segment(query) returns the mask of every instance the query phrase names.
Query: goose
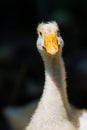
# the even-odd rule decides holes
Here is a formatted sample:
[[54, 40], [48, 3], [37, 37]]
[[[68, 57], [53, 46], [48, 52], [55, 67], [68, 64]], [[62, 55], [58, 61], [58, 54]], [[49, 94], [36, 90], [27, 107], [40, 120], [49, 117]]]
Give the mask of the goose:
[[[61, 36], [60, 35], [59, 27], [57, 23], [53, 21], [51, 22], [43, 23], [43, 22], [39, 24], [37, 29], [38, 35], [37, 44], [37, 48], [43, 60], [45, 69], [45, 81], [43, 93], [41, 98], [39, 102], [37, 101], [31, 103], [23, 107], [15, 108], [10, 107], [10, 108], [4, 110], [4, 114], [10, 125], [14, 130], [24, 130], [24, 128], [27, 130], [86, 130], [87, 128], [87, 111], [83, 110], [79, 110], [73, 107], [69, 102], [67, 97], [66, 86], [67, 88], [66, 81], [66, 75], [64, 63], [62, 56], [62, 49], [64, 45], [64, 42]], [[24, 127], [27, 126], [26, 128]]]
[[43, 92], [37, 107], [35, 111], [32, 116], [30, 121], [26, 128], [26, 130], [86, 130], [87, 126], [87, 112], [85, 115], [84, 112], [76, 110], [73, 106], [71, 106], [68, 100], [66, 89], [66, 75], [64, 63], [62, 55], [62, 51], [64, 44], [64, 42], [61, 36], [60, 37], [60, 32], [58, 24], [54, 21], [51, 22], [43, 23], [45, 22], [43, 22], [38, 25], [37, 30], [38, 35], [37, 44], [37, 48], [43, 60], [45, 72], [45, 80]]

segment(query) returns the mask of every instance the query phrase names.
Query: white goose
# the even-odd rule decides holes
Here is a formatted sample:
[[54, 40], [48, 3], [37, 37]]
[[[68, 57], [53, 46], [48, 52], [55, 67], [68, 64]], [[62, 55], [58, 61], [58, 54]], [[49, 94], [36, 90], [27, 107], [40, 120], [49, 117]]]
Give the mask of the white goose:
[[[50, 22], [46, 23], [41, 23], [38, 27], [37, 29], [38, 33], [37, 47], [43, 59], [45, 68], [45, 81], [44, 90], [42, 96], [38, 105], [37, 109], [36, 108], [37, 104], [37, 102], [35, 102], [26, 106], [22, 108], [15, 109], [10, 108], [5, 110], [5, 114], [7, 119], [10, 123], [12, 127], [15, 130], [24, 130], [25, 125], [26, 127], [27, 122], [30, 122], [29, 124], [26, 128], [26, 130], [87, 130], [87, 112], [83, 111], [79, 111], [73, 108], [69, 103], [67, 98], [66, 87], [66, 82], [65, 69], [62, 57], [62, 50], [63, 44], [64, 44], [62, 39], [60, 36], [59, 32], [59, 28], [56, 22]], [[31, 122], [30, 120], [32, 113], [35, 109], [36, 109], [36, 110], [34, 114], [33, 115], [31, 119]]]
[[45, 69], [45, 83], [43, 93], [38, 105], [38, 106], [34, 114], [33, 115], [29, 124], [26, 128], [26, 130], [86, 130], [87, 128], [87, 118], [84, 118], [85, 117], [87, 116], [86, 114], [80, 115], [82, 114], [79, 110], [79, 113], [77, 110], [70, 106], [69, 101], [68, 103], [66, 88], [66, 82], [65, 69], [62, 57], [62, 48], [64, 44], [62, 39], [60, 36], [59, 28], [56, 22], [49, 22], [47, 23], [43, 23], [39, 24], [37, 29], [38, 33], [37, 46], [38, 50], [40, 53], [42, 57], [44, 63]]

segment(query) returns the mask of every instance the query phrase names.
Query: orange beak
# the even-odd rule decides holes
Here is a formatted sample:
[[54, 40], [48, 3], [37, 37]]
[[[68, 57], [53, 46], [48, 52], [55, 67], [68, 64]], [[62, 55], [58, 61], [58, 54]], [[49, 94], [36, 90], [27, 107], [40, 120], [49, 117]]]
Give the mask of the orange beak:
[[49, 35], [45, 35], [44, 38], [44, 46], [43, 46], [48, 53], [52, 55], [54, 55], [57, 51], [58, 53], [59, 45], [58, 47], [58, 42], [57, 38], [55, 34], [47, 34]]

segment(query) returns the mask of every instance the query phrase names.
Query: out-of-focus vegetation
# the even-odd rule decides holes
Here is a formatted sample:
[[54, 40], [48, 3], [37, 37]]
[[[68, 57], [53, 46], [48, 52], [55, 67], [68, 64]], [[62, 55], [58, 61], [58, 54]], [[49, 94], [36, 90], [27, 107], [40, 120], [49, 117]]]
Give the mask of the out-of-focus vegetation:
[[[7, 1], [5, 0], [0, 2], [0, 106], [1, 110], [8, 106], [22, 106], [37, 98], [41, 95], [43, 87], [44, 81], [44, 77], [43, 64], [39, 54], [38, 53], [36, 47], [36, 38], [37, 40], [36, 28], [39, 22], [43, 21], [47, 21], [56, 20], [59, 24], [62, 36], [65, 42], [64, 50], [63, 55], [65, 62], [67, 74], [68, 92], [69, 98], [71, 103], [80, 108], [87, 107], [87, 103], [84, 101], [87, 97], [87, 1], [77, 0], [60, 0], [62, 1], [54, 0], [36, 0], [28, 1], [30, 0], [22, 1], [13, 1], [9, 0]], [[1, 129], [5, 130], [3, 123], [3, 117], [1, 112], [0, 121], [1, 119]], [[6, 129], [7, 130], [7, 126]]]

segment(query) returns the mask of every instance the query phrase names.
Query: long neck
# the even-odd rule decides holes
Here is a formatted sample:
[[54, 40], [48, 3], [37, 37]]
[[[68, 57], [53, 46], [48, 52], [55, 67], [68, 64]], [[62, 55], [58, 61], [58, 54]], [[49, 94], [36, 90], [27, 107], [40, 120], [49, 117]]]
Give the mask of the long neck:
[[57, 106], [59, 109], [60, 113], [62, 113], [62, 110], [64, 115], [64, 110], [66, 114], [68, 112], [70, 107], [69, 106], [67, 99], [66, 88], [65, 69], [63, 61], [61, 56], [56, 54], [56, 55], [52, 57], [48, 55], [43, 58], [44, 62], [45, 70], [45, 84], [43, 93], [42, 98], [42, 100], [44, 100], [46, 104], [47, 108], [49, 104], [53, 104], [55, 106], [56, 103], [57, 105]]

